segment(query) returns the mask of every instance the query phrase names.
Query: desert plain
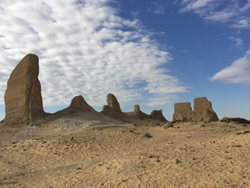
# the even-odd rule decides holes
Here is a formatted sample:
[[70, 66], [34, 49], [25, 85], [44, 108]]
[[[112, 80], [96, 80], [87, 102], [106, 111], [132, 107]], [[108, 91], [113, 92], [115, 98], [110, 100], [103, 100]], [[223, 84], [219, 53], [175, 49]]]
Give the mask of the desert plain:
[[234, 122], [181, 122], [163, 123], [150, 119], [130, 123], [95, 115], [93, 116], [83, 112], [37, 125], [15, 128], [6, 127], [3, 121], [0, 125], [0, 188], [15, 187], [45, 187], [49, 188], [60, 187], [149, 187], [188, 187], [212, 187], [220, 188], [226, 187], [237, 188], [250, 187], [250, 124]]

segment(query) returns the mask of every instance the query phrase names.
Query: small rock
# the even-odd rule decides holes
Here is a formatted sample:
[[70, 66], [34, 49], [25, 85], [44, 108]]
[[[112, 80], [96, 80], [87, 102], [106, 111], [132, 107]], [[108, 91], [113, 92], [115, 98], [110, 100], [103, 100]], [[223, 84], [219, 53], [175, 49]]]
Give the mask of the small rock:
[[148, 133], [147, 132], [144, 136], [148, 138], [152, 138], [152, 136]]

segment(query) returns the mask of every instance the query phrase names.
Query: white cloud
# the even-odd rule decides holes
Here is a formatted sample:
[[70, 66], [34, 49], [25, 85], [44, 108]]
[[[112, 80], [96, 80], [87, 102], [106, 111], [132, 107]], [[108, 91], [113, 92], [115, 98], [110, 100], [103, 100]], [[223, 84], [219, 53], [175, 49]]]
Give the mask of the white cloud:
[[117, 15], [117, 9], [113, 8], [108, 4], [110, 0], [69, 0], [65, 1], [55, 0], [54, 1], [46, 0], [35, 1], [29, 0], [6, 0], [1, 2], [0, 7], [0, 79], [0, 104], [4, 103], [4, 93], [9, 75], [18, 62], [28, 53], [34, 53], [39, 56], [40, 70], [39, 78], [41, 82], [42, 90], [42, 94], [45, 106], [69, 105], [71, 99], [75, 96], [81, 94], [90, 105], [101, 106], [106, 103], [106, 96], [109, 92], [115, 94], [122, 105], [129, 105], [136, 100], [140, 100], [146, 104], [150, 104], [153, 99], [147, 100], [147, 94], [156, 96], [157, 100], [164, 99], [174, 93], [187, 92], [187, 87], [182, 85], [176, 77], [169, 75], [166, 69], [160, 68], [172, 59], [170, 55], [166, 50], [161, 50], [158, 43], [154, 39], [149, 31], [145, 30], [138, 19], [130, 20], [122, 18]]
[[165, 8], [161, 3], [157, 2], [151, 2], [151, 3], [153, 6], [149, 8], [148, 7], [148, 11], [154, 12], [156, 14], [164, 14], [165, 12]]
[[235, 46], [238, 48], [242, 47], [243, 46], [243, 42], [242, 39], [234, 37], [230, 36], [232, 37], [229, 37], [229, 39], [235, 41], [236, 42]]
[[224, 82], [225, 83], [250, 83], [250, 50], [248, 50], [245, 56], [235, 61], [229, 66], [220, 71], [210, 78], [209, 77], [210, 81], [220, 80]]
[[250, 17], [248, 12], [250, 11], [250, 0], [246, 1], [248, 2], [243, 3], [239, 0], [177, 0], [176, 2], [181, 6], [180, 11], [181, 13], [188, 12], [192, 12], [197, 14], [202, 18], [205, 20], [214, 22], [218, 22], [226, 24], [232, 27], [240, 29], [249, 28], [250, 26]]

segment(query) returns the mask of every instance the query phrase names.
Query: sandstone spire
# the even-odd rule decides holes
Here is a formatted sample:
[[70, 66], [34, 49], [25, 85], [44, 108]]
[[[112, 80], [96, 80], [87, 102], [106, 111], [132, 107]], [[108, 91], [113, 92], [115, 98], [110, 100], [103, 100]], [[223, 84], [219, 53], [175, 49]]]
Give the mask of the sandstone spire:
[[12, 72], [7, 83], [7, 87], [4, 98], [5, 102], [5, 114], [6, 112], [5, 121], [6, 125], [11, 126], [20, 126], [24, 124], [28, 124], [32, 123], [34, 119], [42, 114], [44, 114], [43, 107], [41, 92], [41, 87], [40, 83], [38, 79], [39, 70], [38, 57], [33, 54], [28, 54], [21, 60]]

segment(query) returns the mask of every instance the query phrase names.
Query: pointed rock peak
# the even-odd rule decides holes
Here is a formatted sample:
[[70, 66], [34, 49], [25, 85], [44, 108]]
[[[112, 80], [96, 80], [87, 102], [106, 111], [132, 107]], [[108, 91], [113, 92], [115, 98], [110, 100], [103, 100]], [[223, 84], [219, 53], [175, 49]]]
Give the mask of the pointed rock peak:
[[95, 111], [84, 99], [80, 94], [79, 96], [75, 96], [72, 100], [70, 105], [69, 108], [72, 108], [85, 111], [91, 112]]

